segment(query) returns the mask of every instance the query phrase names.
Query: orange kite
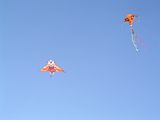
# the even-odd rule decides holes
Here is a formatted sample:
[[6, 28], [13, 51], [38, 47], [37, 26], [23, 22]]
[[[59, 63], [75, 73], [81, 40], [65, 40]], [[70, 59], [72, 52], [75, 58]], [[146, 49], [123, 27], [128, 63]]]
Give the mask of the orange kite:
[[137, 16], [134, 14], [129, 14], [124, 18], [124, 22], [128, 23], [130, 27], [132, 40], [133, 45], [137, 52], [139, 52], [138, 44], [136, 43], [139, 43], [143, 48], [143, 44], [142, 43], [138, 38], [134, 31], [133, 26], [134, 18]]
[[133, 14], [129, 14], [124, 18], [124, 22], [126, 22], [131, 26], [132, 26], [134, 19], [135, 15]]
[[56, 72], [64, 72], [63, 68], [62, 70], [59, 66], [57, 66], [53, 60], [49, 60], [48, 63], [49, 64], [47, 64], [39, 70], [41, 71], [39, 72], [48, 72], [52, 75], [51, 76]]

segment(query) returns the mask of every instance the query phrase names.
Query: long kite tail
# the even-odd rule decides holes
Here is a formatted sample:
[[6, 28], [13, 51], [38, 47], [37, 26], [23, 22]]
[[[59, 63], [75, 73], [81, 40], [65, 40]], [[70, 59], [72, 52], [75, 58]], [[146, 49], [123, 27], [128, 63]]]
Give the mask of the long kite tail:
[[133, 45], [137, 52], [139, 52], [138, 45], [137, 47], [136, 42], [134, 34], [134, 30], [132, 26], [130, 26], [131, 32], [132, 41]]
[[134, 37], [137, 43], [143, 48], [144, 48], [144, 44], [142, 42], [134, 32]]

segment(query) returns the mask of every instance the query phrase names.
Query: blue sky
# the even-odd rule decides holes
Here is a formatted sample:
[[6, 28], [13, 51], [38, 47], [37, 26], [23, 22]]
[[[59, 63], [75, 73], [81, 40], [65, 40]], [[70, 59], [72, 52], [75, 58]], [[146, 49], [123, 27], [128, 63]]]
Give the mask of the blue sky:
[[[159, 22], [160, 16], [158, 12], [160, 9], [158, 0], [138, 0], [134, 1], [126, 0], [67, 0], [55, 0], [51, 1], [47, 0], [44, 1], [40, 0], [1, 0], [0, 9], [1, 21], [0, 28], [0, 48], [1, 60], [0, 64], [1, 68], [0, 83], [0, 119], [5, 120], [149, 120], [153, 119], [156, 120], [160, 119], [160, 86], [160, 77], [159, 73], [160, 69], [160, 56], [159, 51], [160, 45], [159, 38]], [[129, 26], [123, 22], [123, 17], [129, 13], [134, 13], [139, 16], [136, 20], [134, 27], [135, 31], [141, 40], [145, 44], [145, 48], [141, 50], [139, 54], [137, 54], [131, 43], [131, 37], [129, 31]], [[65, 73], [56, 73], [54, 77], [50, 78], [48, 73], [40, 73], [39, 70], [50, 59], [55, 60], [57, 64], [65, 70]]]

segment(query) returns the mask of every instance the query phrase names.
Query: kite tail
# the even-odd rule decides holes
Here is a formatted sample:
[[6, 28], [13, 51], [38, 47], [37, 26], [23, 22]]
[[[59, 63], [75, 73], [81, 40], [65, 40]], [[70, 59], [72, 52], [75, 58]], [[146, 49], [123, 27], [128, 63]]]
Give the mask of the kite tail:
[[142, 42], [135, 33], [134, 36], [134, 37], [137, 43], [143, 48], [144, 48], [144, 44]]
[[136, 41], [134, 35], [134, 31], [131, 25], [131, 33], [132, 41], [133, 45], [137, 52], [139, 52], [139, 50], [136, 44]]
[[55, 73], [50, 73], [50, 77], [52, 78], [54, 74]]

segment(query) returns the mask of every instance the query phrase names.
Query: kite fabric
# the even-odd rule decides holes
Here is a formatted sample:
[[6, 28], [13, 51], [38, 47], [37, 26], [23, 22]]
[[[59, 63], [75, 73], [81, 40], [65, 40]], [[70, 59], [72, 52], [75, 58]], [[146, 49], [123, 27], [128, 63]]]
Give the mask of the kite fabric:
[[47, 64], [40, 69], [40, 72], [49, 72], [51, 77], [52, 76], [53, 76], [55, 72], [64, 72], [63, 68], [62, 70], [58, 65], [57, 66], [53, 60], [49, 60]]

